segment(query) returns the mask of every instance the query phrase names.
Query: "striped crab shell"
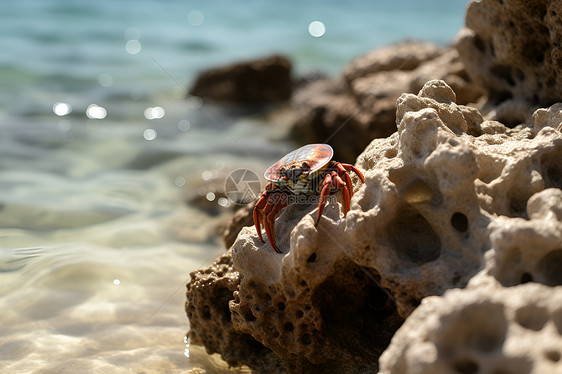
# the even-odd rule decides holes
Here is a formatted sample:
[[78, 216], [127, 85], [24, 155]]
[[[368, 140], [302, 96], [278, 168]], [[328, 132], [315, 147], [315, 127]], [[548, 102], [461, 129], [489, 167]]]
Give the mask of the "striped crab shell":
[[309, 144], [290, 152], [266, 170], [263, 176], [274, 184], [281, 187], [285, 186], [291, 190], [294, 194], [304, 194], [316, 192], [311, 190], [316, 188], [317, 183], [309, 183], [321, 175], [324, 169], [333, 157], [333, 149], [328, 144]]

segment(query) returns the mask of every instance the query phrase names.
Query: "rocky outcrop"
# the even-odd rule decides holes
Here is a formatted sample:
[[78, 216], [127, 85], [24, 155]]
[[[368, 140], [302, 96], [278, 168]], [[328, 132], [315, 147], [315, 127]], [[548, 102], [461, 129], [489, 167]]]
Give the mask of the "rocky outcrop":
[[416, 373], [507, 373], [516, 374], [539, 373], [562, 373], [560, 358], [562, 354], [562, 293], [560, 288], [555, 292], [549, 287], [534, 283], [505, 288], [492, 281], [464, 290], [459, 289], [447, 291], [443, 297], [427, 297], [420, 307], [414, 311], [394, 337], [391, 345], [381, 357], [381, 374]]
[[201, 73], [190, 90], [191, 95], [207, 98], [217, 101], [241, 104], [262, 104], [284, 102], [290, 98], [293, 87], [291, 72], [291, 62], [284, 56], [272, 56], [265, 58], [243, 62], [208, 70]]
[[373, 138], [387, 137], [396, 131], [396, 100], [403, 92], [417, 93], [426, 81], [433, 79], [444, 79], [458, 94], [457, 102], [463, 104], [476, 101], [484, 92], [469, 81], [455, 49], [445, 49], [434, 44], [411, 41], [407, 41], [388, 47], [375, 50], [350, 62], [344, 69], [341, 77], [334, 79], [326, 79], [315, 82], [296, 91], [292, 99], [296, 117], [291, 136], [301, 143], [330, 142], [340, 162], [353, 162]]
[[[284, 254], [276, 253], [267, 242], [262, 245], [253, 227], [243, 228], [232, 248], [227, 270], [202, 270], [216, 279], [208, 285], [199, 282], [198, 300], [188, 293], [187, 310], [222, 310], [220, 326], [213, 318], [192, 320], [191, 334], [199, 337], [209, 330], [223, 343], [206, 346], [224, 355], [240, 348], [221, 339], [232, 332], [253, 338], [278, 358], [287, 372], [377, 372], [379, 355], [390, 346], [381, 359], [381, 370], [386, 373], [463, 373], [490, 372], [504, 364], [517, 372], [541, 373], [559, 360], [562, 343], [560, 313], [562, 254], [562, 140], [559, 104], [536, 112], [533, 125], [511, 129], [496, 121], [485, 121], [476, 109], [457, 104], [455, 92], [442, 80], [427, 81], [418, 94], [402, 94], [397, 101], [397, 132], [388, 138], [374, 139], [358, 158], [356, 166], [365, 173], [365, 185], [354, 179], [355, 192], [346, 218], [335, 201], [325, 210], [325, 218], [315, 227], [316, 205], [291, 205], [282, 211], [275, 222], [277, 242]], [[538, 330], [547, 342], [523, 353], [513, 346]], [[251, 367], [264, 368], [251, 354], [244, 362]], [[216, 284], [224, 298], [213, 298]], [[220, 279], [233, 279], [239, 283], [235, 287]]]
[[562, 100], [562, 21], [562, 2], [555, 0], [523, 1], [513, 0], [482, 0], [471, 2], [467, 8], [466, 19], [466, 26], [458, 36], [457, 48], [468, 74], [473, 81], [487, 90], [489, 102], [483, 111], [491, 118], [512, 126], [529, 121], [532, 113], [539, 106], [548, 106]]

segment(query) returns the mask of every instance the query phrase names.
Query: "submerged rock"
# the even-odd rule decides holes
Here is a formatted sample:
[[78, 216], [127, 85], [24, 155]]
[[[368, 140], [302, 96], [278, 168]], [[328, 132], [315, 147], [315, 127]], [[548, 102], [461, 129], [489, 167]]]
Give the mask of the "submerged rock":
[[[269, 372], [376, 373], [380, 354], [390, 345], [380, 362], [384, 373], [422, 373], [476, 372], [480, 369], [521, 363], [523, 372], [543, 373], [561, 357], [560, 313], [562, 254], [562, 135], [559, 130], [559, 105], [536, 112], [534, 125], [510, 129], [496, 121], [485, 121], [476, 109], [457, 104], [455, 92], [442, 80], [427, 81], [418, 94], [404, 94], [399, 97], [396, 115], [399, 130], [387, 138], [373, 140], [357, 160], [356, 166], [365, 173], [365, 185], [354, 179], [355, 191], [346, 219], [337, 204], [328, 207], [320, 224], [315, 228], [316, 205], [291, 205], [281, 212], [275, 223], [277, 243], [284, 253], [276, 253], [268, 242], [262, 244], [252, 226], [243, 229], [224, 260], [229, 266], [199, 270], [214, 281], [204, 282], [199, 274], [191, 277], [186, 308], [189, 316], [198, 310], [218, 310], [220, 318], [192, 318], [191, 334], [211, 352], [217, 352], [226, 357], [245, 350], [228, 337], [235, 333], [254, 339], [278, 359]], [[549, 343], [522, 353], [510, 345], [518, 343], [517, 329], [543, 331]], [[265, 363], [252, 354], [235, 360], [263, 372]], [[207, 343], [200, 337], [212, 331], [215, 341]], [[530, 281], [544, 284], [519, 286]], [[222, 297], [216, 298], [218, 284]], [[197, 298], [192, 291], [197, 284]]]

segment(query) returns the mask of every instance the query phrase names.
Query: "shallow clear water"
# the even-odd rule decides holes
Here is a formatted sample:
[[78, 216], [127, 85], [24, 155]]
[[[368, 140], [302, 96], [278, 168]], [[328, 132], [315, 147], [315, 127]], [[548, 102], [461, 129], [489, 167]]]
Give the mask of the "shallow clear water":
[[[200, 69], [277, 52], [293, 58], [296, 75], [317, 69], [335, 75], [348, 60], [373, 48], [411, 36], [447, 44], [462, 24], [465, 1], [293, 1], [278, 3], [254, 0], [179, 1], [51, 0], [22, 0], [3, 3], [0, 19], [0, 215], [0, 373], [159, 372], [178, 373], [199, 367], [211, 372], [228, 372], [226, 365], [195, 346], [186, 351], [184, 336], [189, 326], [183, 308], [189, 272], [208, 264], [224, 250], [215, 229], [232, 211], [207, 194], [223, 182], [230, 171], [243, 166], [261, 174], [265, 167], [296, 146], [282, 139], [286, 129], [264, 117], [239, 115], [185, 97], [185, 90]], [[312, 21], [322, 21], [326, 29], [322, 36], [313, 38], [308, 29]]]

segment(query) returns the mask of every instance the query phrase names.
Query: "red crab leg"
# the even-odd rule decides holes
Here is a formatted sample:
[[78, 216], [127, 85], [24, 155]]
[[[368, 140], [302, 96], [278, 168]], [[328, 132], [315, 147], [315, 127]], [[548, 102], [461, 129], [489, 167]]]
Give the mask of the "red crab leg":
[[334, 166], [339, 170], [338, 175], [343, 176], [344, 176], [345, 180], [345, 184], [346, 184], [348, 188], [344, 189], [344, 193], [343, 191], [344, 197], [346, 191], [349, 199], [350, 200], [353, 195], [353, 187], [351, 179], [349, 175], [346, 170], [341, 163], [336, 163]]
[[259, 237], [263, 244], [265, 242], [262, 237], [261, 233], [260, 220], [260, 214], [262, 210], [265, 206], [267, 202], [269, 193], [269, 191], [265, 190], [262, 194], [260, 198], [256, 204], [253, 211], [253, 217], [256, 230]]
[[[267, 216], [267, 221], [266, 232], [273, 249], [278, 253], [282, 253], [277, 246], [275, 236], [274, 230], [275, 224], [275, 218], [278, 212], [286, 206], [288, 202], [282, 200], [274, 205], [272, 210]], [[269, 234], [268, 232], [267, 228], [269, 230]]]
[[264, 221], [263, 221], [267, 236], [269, 240], [271, 245], [276, 252], [282, 253], [277, 247], [275, 238], [274, 234], [275, 216], [281, 209], [287, 205], [287, 200], [285, 196], [280, 194], [273, 195], [269, 195], [273, 197], [269, 199], [263, 212]]
[[335, 188], [339, 190], [342, 190], [342, 194], [344, 202], [344, 217], [346, 214], [350, 209], [350, 190], [340, 176], [335, 172], [333, 172], [332, 179], [333, 184], [335, 184]]
[[331, 175], [327, 174], [324, 179], [322, 183], [322, 188], [320, 196], [319, 208], [317, 221], [315, 226], [318, 226], [319, 223], [323, 213], [323, 211], [327, 202], [327, 197], [328, 197], [331, 190], [332, 180]]
[[274, 189], [274, 185], [270, 182], [266, 186], [264, 191], [260, 197], [254, 208], [253, 215], [254, 223], [259, 237], [263, 244], [265, 242], [261, 234], [260, 219], [264, 222], [265, 217], [259, 217], [266, 205], [272, 190]]
[[274, 206], [272, 202], [268, 201], [268, 203], [265, 208], [263, 212], [263, 223], [265, 228], [266, 234], [270, 242], [270, 243], [275, 250], [275, 247], [276, 249], [274, 236], [271, 227], [271, 223], [269, 219], [269, 215], [271, 211], [272, 211]]
[[364, 184], [365, 182], [364, 177], [362, 173], [356, 168], [353, 165], [349, 164], [342, 163], [341, 165], [348, 171], [352, 171], [359, 176], [359, 177]]

